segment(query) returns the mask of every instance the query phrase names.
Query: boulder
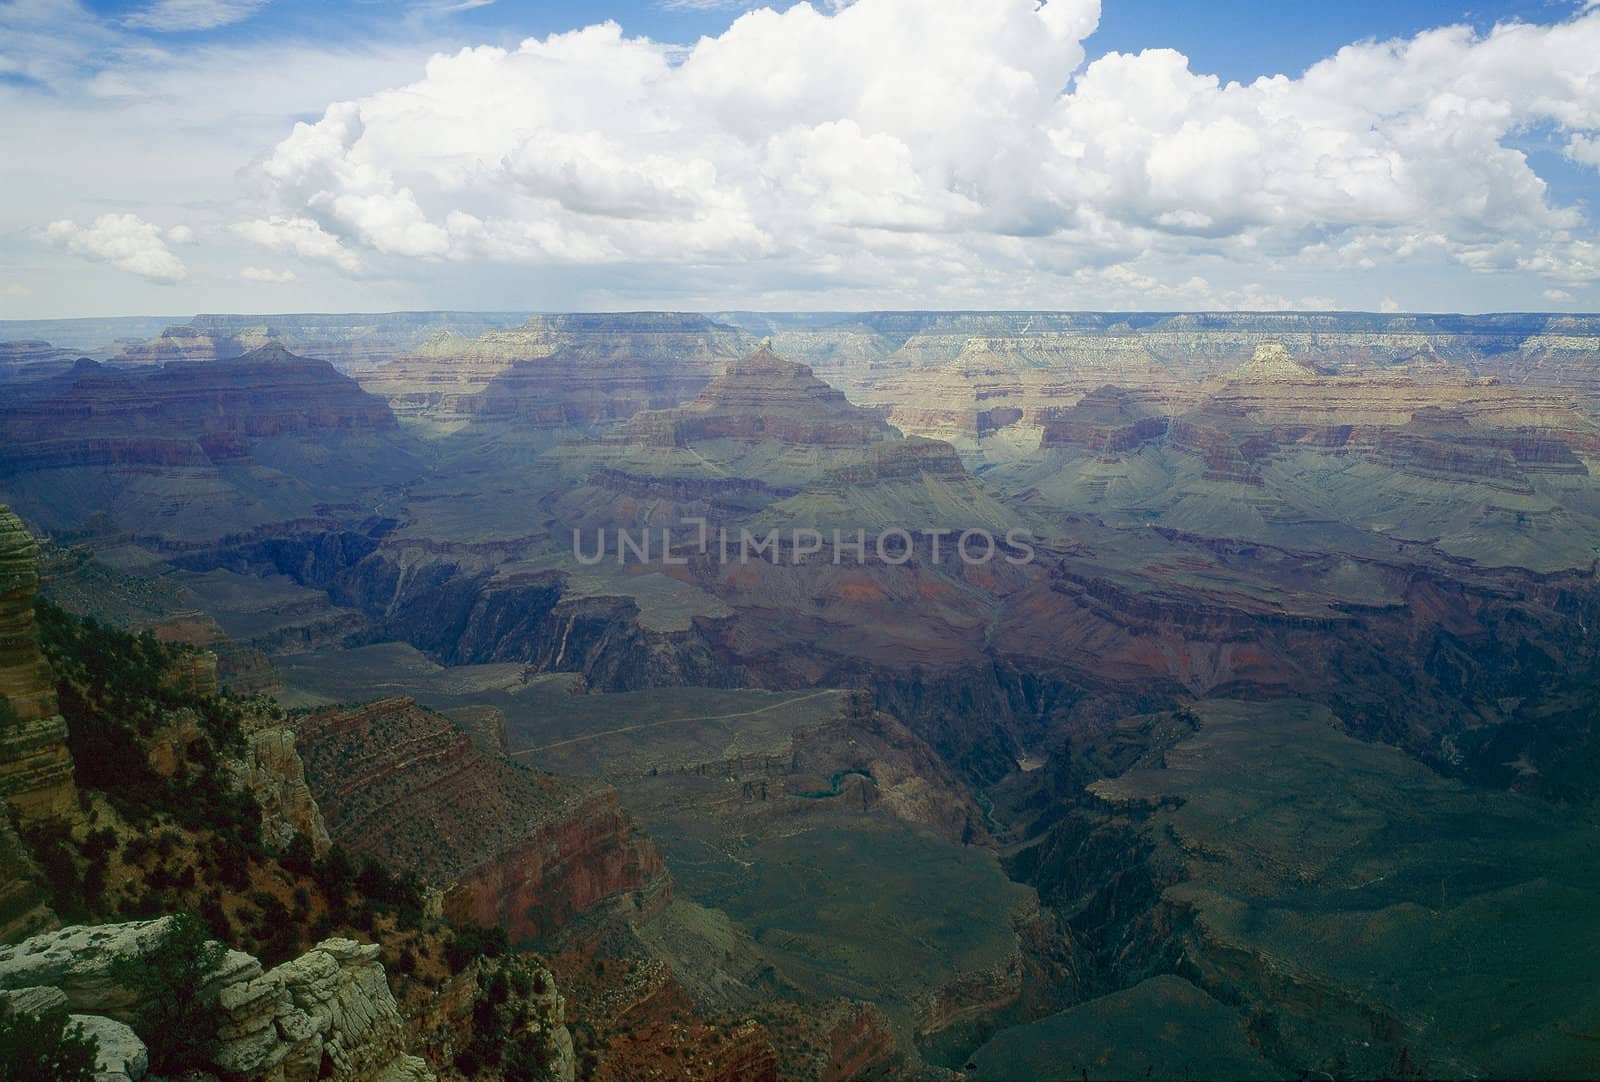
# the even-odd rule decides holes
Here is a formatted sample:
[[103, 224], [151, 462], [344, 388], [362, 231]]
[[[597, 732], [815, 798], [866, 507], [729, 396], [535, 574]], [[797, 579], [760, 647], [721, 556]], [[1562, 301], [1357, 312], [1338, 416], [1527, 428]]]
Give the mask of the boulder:
[[84, 1035], [94, 1037], [97, 1042], [97, 1058], [95, 1072], [96, 1082], [137, 1082], [144, 1077], [148, 1069], [148, 1052], [146, 1046], [128, 1025], [103, 1016], [73, 1014], [69, 1020], [81, 1026]]

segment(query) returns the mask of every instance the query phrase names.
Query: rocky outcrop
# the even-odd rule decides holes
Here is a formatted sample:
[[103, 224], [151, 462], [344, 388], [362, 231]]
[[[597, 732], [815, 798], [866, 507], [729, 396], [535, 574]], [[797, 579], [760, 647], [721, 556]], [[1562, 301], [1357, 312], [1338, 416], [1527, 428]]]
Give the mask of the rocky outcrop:
[[131, 1028], [120, 1022], [102, 1016], [74, 1014], [70, 1016], [70, 1023], [81, 1027], [84, 1036], [94, 1038], [97, 1044], [96, 1082], [137, 1082], [145, 1076], [149, 1065], [148, 1049]]
[[1317, 374], [1310, 366], [1295, 360], [1280, 341], [1262, 342], [1255, 350], [1251, 360], [1233, 371], [1227, 378], [1247, 382], [1315, 379]]
[[33, 599], [39, 584], [36, 563], [39, 549], [30, 533], [9, 507], [0, 504], [0, 797], [25, 821], [64, 815], [76, 805], [76, 792], [66, 724], [58, 712], [54, 677], [40, 650], [34, 625]]
[[414, 995], [408, 1002], [408, 1025], [413, 1038], [412, 1046], [430, 1063], [452, 1063], [471, 1044], [481, 1023], [482, 1006], [495, 988], [505, 998], [498, 1009], [507, 1020], [513, 1037], [530, 1037], [543, 1046], [547, 1059], [539, 1082], [573, 1082], [577, 1072], [573, 1038], [567, 1024], [567, 1000], [558, 990], [555, 976], [526, 953], [507, 958], [474, 961], [461, 972], [447, 978], [420, 1003]]
[[[264, 973], [257, 958], [229, 950], [205, 993], [216, 996], [222, 1014], [212, 1066], [229, 1082], [310, 1082], [315, 1079], [337, 1079], [346, 1082], [421, 1082], [434, 1077], [422, 1061], [406, 1054], [406, 1028], [378, 957], [379, 947], [330, 938], [298, 957]], [[13, 947], [0, 947], [0, 989], [58, 989], [70, 1011], [127, 1022], [134, 1020], [138, 1000], [114, 975], [115, 961], [151, 950], [165, 933], [170, 917], [152, 921], [105, 926], [76, 926], [32, 938]], [[133, 1047], [123, 1039], [116, 1046], [133, 1056]]]
[[850, 404], [843, 394], [816, 377], [807, 366], [780, 358], [766, 343], [751, 354], [730, 363], [695, 401], [679, 409], [640, 414], [625, 427], [625, 437], [668, 446], [683, 446], [694, 442], [721, 439], [751, 442], [769, 441], [826, 447], [857, 447], [895, 437], [895, 433], [876, 412]]
[[396, 698], [353, 709], [318, 711], [297, 721], [297, 734], [312, 788], [334, 840], [356, 853], [370, 854], [399, 869], [412, 871], [443, 892], [446, 916], [504, 927], [516, 942], [548, 936], [578, 916], [634, 896], [651, 903], [667, 889], [662, 858], [619, 808], [615, 791], [607, 786], [537, 773], [506, 759], [481, 753], [467, 733], [408, 698]]
[[1041, 446], [1079, 446], [1103, 455], [1113, 455], [1127, 453], [1166, 434], [1170, 424], [1169, 409], [1151, 393], [1106, 385], [1086, 395], [1072, 408], [1053, 414], [1045, 423]]
[[297, 833], [310, 839], [318, 855], [325, 854], [332, 844], [326, 824], [306, 779], [303, 761], [297, 750], [294, 731], [281, 716], [258, 722], [259, 727], [246, 727], [246, 748], [239, 770], [240, 779], [262, 808], [263, 839], [274, 846], [286, 846]]
[[[39, 935], [12, 946], [0, 946], [0, 989], [43, 987], [60, 989], [73, 1012], [103, 1014], [127, 1022], [137, 1004], [136, 994], [118, 982], [112, 972], [117, 958], [142, 955], [154, 948], [166, 931], [170, 917], [149, 921], [101, 925], [78, 925]], [[261, 973], [260, 962], [244, 952], [228, 951], [213, 980], [213, 989], [252, 979]]]
[[423, 1062], [405, 1053], [405, 1026], [378, 958], [380, 948], [344, 939], [328, 939], [299, 957], [251, 979], [223, 986], [218, 997], [225, 1019], [218, 1033], [222, 1043], [214, 1061], [226, 1078], [282, 1078], [287, 1082], [327, 1078], [380, 1082], [420, 1082], [434, 1077]]
[[116, 360], [121, 365], [159, 365], [174, 361], [214, 361], [236, 357], [268, 345], [282, 345], [275, 332], [265, 325], [225, 329], [187, 325], [171, 325], [159, 335], [144, 342], [128, 344]]

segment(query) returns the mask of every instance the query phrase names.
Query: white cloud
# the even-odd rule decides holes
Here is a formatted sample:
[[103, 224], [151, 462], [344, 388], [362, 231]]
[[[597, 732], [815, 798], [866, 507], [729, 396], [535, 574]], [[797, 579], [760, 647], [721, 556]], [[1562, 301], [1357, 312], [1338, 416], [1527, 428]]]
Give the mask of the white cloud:
[[270, 0], [155, 0], [155, 2], [127, 16], [123, 21], [128, 27], [168, 32], [208, 30], [238, 22], [250, 17]]
[[132, 214], [106, 214], [96, 218], [92, 225], [84, 227], [71, 220], [58, 220], [45, 228], [45, 238], [51, 243], [81, 258], [105, 263], [156, 282], [175, 283], [188, 277], [186, 266], [168, 248], [158, 227]]
[[1244, 269], [1228, 288], [1249, 297], [1252, 281], [1291, 264], [1329, 276], [1444, 260], [1477, 273], [1530, 273], [1565, 282], [1595, 278], [1593, 228], [1580, 208], [1560, 205], [1509, 136], [1543, 125], [1565, 134], [1570, 156], [1589, 154], [1600, 122], [1600, 12], [1549, 26], [1509, 24], [1480, 37], [1466, 27], [1441, 28], [1404, 41], [1351, 45], [1297, 77], [1224, 85], [1169, 49], [1106, 56], [1084, 68], [1084, 42], [1098, 23], [1098, 0], [860, 0], [840, 7], [752, 11], [686, 51], [625, 35], [616, 24], [432, 58], [419, 82], [329, 106], [320, 122], [297, 125], [261, 163], [274, 220], [302, 223], [349, 268], [358, 250], [401, 259], [566, 264], [759, 268], [842, 287], [954, 284], [991, 289], [1111, 266], [1139, 266], [1181, 282], [1208, 259]]
[[1401, 312], [1403, 309], [1399, 302], [1390, 297], [1384, 297], [1379, 306], [1379, 312], [1387, 314]]
[[1572, 300], [1573, 296], [1570, 292], [1560, 289], [1550, 289], [1543, 292], [1543, 296], [1545, 299], [1555, 303], [1564, 303]]
[[197, 239], [193, 229], [186, 225], [180, 224], [167, 229], [165, 236], [168, 243], [178, 245], [192, 245], [197, 243]]
[[240, 223], [235, 226], [236, 232], [245, 239], [277, 252], [292, 254], [304, 259], [328, 263], [346, 272], [356, 272], [362, 267], [359, 258], [341, 243], [337, 237], [323, 229], [318, 223], [310, 219], [273, 217]]
[[266, 284], [288, 284], [297, 281], [297, 276], [293, 271], [247, 266], [240, 271], [240, 276], [249, 281]]
[[1564, 154], [1572, 161], [1600, 168], [1600, 138], [1591, 135], [1575, 134], [1569, 138]]
[[666, 10], [699, 12], [725, 10], [744, 10], [755, 6], [755, 0], [661, 0], [659, 6]]

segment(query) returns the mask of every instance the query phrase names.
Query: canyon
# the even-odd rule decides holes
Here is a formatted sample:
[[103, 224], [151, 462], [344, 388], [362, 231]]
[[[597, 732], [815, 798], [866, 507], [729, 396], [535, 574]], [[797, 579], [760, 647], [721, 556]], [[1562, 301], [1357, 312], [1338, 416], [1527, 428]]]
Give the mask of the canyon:
[[[1560, 1073], [1584, 1062], [1581, 1045], [1538, 1038], [1579, 1024], [1536, 1003], [1539, 988], [1569, 973], [1539, 929], [1486, 955], [1495, 912], [1542, 907], [1574, 930], [1596, 887], [1577, 873], [1592, 800], [1600, 553], [1600, 319], [1270, 313], [716, 313], [205, 318], [69, 368], [33, 327], [7, 371], [25, 390], [0, 413], [0, 494], [47, 543], [47, 593], [218, 654], [220, 677], [270, 692], [280, 706], [251, 733], [259, 804], [296, 833], [419, 876], [445, 919], [502, 927], [516, 943], [616, 965], [666, 976], [637, 1001], [691, 1003], [696, 1021], [650, 1023], [690, 1048], [705, 1025], [761, 1020], [739, 1063], [789, 1079], [867, 1073], [1008, 1078], [1040, 1073], [1059, 1049], [1100, 1047], [1119, 1071], [1271, 1077], [1290, 1072]], [[14, 746], [16, 805], [72, 801], [43, 730]], [[1489, 1022], [1469, 993], [1473, 980], [1504, 982], [1516, 1009]], [[22, 700], [38, 676], [24, 650], [0, 658]], [[18, 640], [36, 579], [6, 578]], [[1363, 985], [1355, 968], [1386, 958], [1386, 991]], [[996, 538], [989, 560], [965, 559], [966, 533]], [[890, 550], [852, 539], [905, 530]], [[43, 698], [26, 707], [30, 724], [56, 717]], [[742, 558], [738, 538], [777, 538]], [[619, 530], [650, 546], [624, 555]], [[1171, 1022], [1159, 1042], [1141, 1016]]]

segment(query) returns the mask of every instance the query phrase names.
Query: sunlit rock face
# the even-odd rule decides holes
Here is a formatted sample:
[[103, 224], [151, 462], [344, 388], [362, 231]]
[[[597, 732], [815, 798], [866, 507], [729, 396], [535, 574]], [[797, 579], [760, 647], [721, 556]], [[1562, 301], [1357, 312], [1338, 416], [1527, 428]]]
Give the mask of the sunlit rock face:
[[75, 806], [76, 795], [65, 720], [58, 714], [54, 678], [39, 648], [34, 622], [33, 598], [38, 589], [37, 544], [19, 518], [6, 505], [0, 505], [0, 696], [4, 696], [5, 712], [0, 718], [0, 799], [6, 800], [24, 821], [60, 816]]
[[474, 338], [451, 332], [437, 333], [408, 354], [359, 376], [364, 388], [384, 398], [403, 421], [426, 431], [454, 431], [465, 426], [508, 424], [546, 428], [600, 424], [623, 420], [642, 410], [670, 408], [693, 399], [728, 361], [746, 354], [755, 342], [747, 333], [700, 316], [659, 313], [600, 315], [535, 316], [519, 328], [489, 332]]

